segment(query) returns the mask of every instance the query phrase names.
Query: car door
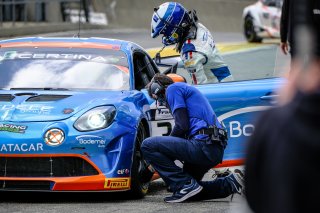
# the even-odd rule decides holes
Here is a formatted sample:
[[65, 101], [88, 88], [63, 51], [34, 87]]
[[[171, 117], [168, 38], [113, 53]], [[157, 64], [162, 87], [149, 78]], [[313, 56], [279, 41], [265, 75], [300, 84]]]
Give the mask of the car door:
[[[278, 45], [274, 44], [261, 44], [257, 45], [245, 44], [235, 44], [219, 45], [218, 48], [224, 60], [229, 67], [233, 76], [234, 81], [211, 84], [195, 85], [208, 99], [219, 120], [223, 122], [228, 132], [228, 145], [225, 151], [223, 162], [219, 167], [242, 165], [245, 156], [246, 142], [254, 130], [254, 124], [255, 120], [262, 111], [274, 106], [277, 104], [276, 99], [278, 90], [286, 82], [282, 77], [287, 70], [288, 58], [281, 54]], [[152, 136], [165, 135], [169, 135], [173, 127], [174, 123], [173, 119], [168, 109], [157, 106], [153, 100], [149, 98], [150, 103], [149, 120], [152, 131]], [[189, 74], [180, 62], [179, 55], [162, 58], [161, 63], [174, 65], [178, 62], [177, 74], [184, 76], [189, 84], [193, 84]], [[168, 70], [165, 66], [161, 71]]]
[[271, 78], [267, 79], [253, 80], [234, 82], [230, 82], [217, 84], [201, 85], [196, 87], [206, 96], [215, 112], [218, 120], [224, 124], [228, 132], [228, 145], [225, 151], [224, 160], [224, 165], [233, 166], [241, 165], [245, 156], [246, 142], [251, 134], [253, 133], [255, 120], [262, 111], [274, 106], [276, 102], [277, 91], [284, 82], [284, 80], [280, 78]]
[[[196, 86], [208, 99], [217, 116], [219, 121], [223, 122], [228, 132], [228, 145], [225, 151], [224, 160], [224, 165], [226, 164], [234, 166], [242, 164], [244, 158], [247, 140], [254, 130], [254, 124], [255, 120], [262, 111], [274, 106], [276, 103], [276, 92], [284, 82], [284, 79], [278, 78], [269, 78], [271, 79], [252, 80], [236, 82], [229, 82], [217, 84], [200, 85]], [[149, 98], [151, 105], [147, 112], [148, 114], [151, 131], [152, 136], [165, 136], [169, 135], [174, 125], [174, 121], [172, 116], [167, 108], [161, 106], [157, 106], [155, 101]], [[148, 96], [146, 90], [144, 90], [145, 95]]]

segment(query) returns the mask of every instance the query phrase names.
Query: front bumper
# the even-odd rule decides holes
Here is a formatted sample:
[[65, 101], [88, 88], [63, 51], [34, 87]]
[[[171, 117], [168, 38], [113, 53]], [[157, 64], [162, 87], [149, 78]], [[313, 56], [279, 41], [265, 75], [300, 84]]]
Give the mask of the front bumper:
[[52, 155], [45, 154], [43, 155], [0, 155], [0, 190], [11, 191], [63, 191], [122, 191], [130, 189], [130, 177], [106, 177], [94, 163], [86, 156], [78, 154]]

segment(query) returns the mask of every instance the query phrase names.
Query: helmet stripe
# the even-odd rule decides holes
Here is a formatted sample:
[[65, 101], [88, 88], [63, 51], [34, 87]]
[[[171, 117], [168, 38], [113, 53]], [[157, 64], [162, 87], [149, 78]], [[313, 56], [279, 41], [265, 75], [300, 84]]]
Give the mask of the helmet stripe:
[[170, 21], [168, 20], [170, 19], [172, 15], [174, 10], [175, 10], [176, 6], [176, 3], [170, 3], [168, 6], [168, 7], [162, 19], [166, 21]]
[[154, 38], [158, 36], [159, 34], [163, 34], [166, 38], [172, 42], [176, 43], [176, 41], [181, 34], [182, 28], [181, 23], [185, 21], [188, 22], [189, 18], [187, 10], [179, 3], [175, 2], [168, 2], [161, 5], [160, 5], [159, 9], [155, 10], [154, 14], [152, 18], [152, 23], [151, 36]]
[[[165, 28], [167, 24], [164, 22], [168, 22], [172, 16], [174, 10], [176, 6], [176, 3], [169, 3], [168, 7], [162, 19], [161, 20], [161, 29], [159, 30], [159, 34], [161, 34], [163, 29]], [[157, 28], [158, 30], [158, 27]]]
[[173, 3], [171, 2], [167, 4], [167, 7], [165, 11], [164, 15], [158, 13], [159, 10], [154, 13], [153, 21], [156, 22], [160, 20], [160, 22], [155, 26], [154, 31], [152, 34], [153, 39], [154, 38], [158, 36], [158, 35], [162, 33], [163, 29], [166, 27], [166, 23], [170, 17], [171, 17], [173, 12], [176, 5], [176, 3]]

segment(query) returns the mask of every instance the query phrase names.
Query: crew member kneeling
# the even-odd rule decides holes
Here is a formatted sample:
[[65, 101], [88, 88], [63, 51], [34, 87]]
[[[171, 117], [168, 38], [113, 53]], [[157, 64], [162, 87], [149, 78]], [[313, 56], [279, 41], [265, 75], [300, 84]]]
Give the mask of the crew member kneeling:
[[[241, 193], [243, 186], [243, 175], [241, 171], [237, 170], [225, 177], [218, 178], [212, 181], [201, 181], [205, 173], [211, 168], [222, 162], [224, 151], [227, 144], [227, 138], [226, 131], [218, 120], [213, 110], [205, 96], [194, 87], [182, 82], [174, 83], [170, 77], [162, 74], [156, 74], [148, 86], [148, 92], [151, 97], [169, 108], [175, 120], [175, 125], [170, 136], [158, 136], [145, 139], [142, 144], [141, 150], [146, 161], [151, 164], [173, 193], [173, 195], [164, 199], [167, 202], [173, 203], [182, 202], [192, 197], [197, 200], [223, 198], [235, 193]], [[183, 168], [178, 167], [175, 163], [175, 159], [183, 162]]]

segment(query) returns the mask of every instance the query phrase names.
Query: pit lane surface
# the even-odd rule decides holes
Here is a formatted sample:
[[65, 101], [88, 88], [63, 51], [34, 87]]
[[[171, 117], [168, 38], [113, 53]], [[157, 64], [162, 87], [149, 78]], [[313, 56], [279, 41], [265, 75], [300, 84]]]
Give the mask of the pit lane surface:
[[[171, 195], [166, 190], [164, 183], [160, 180], [151, 183], [149, 192], [144, 199], [136, 200], [128, 200], [122, 194], [114, 193], [53, 193], [5, 192], [0, 192], [0, 212], [78, 212], [134, 212], [173, 212], [177, 213], [196, 212], [215, 212], [220, 213], [234, 212], [239, 213], [243, 212], [248, 213], [249, 211], [246, 205], [243, 197], [239, 195], [235, 195], [231, 203], [230, 197], [224, 199], [178, 204], [168, 204], [163, 202], [163, 197]], [[145, 48], [153, 48], [161, 46], [161, 39], [150, 39], [150, 31], [144, 30], [128, 29], [122, 30], [113, 29], [111, 30], [102, 30], [82, 31], [79, 37], [106, 37], [133, 41]], [[222, 42], [245, 42], [242, 34], [232, 33], [223, 33], [215, 32], [214, 37], [217, 43]], [[74, 36], [79, 32], [64, 32], [62, 33], [43, 34], [39, 36]], [[245, 59], [242, 63], [239, 59], [239, 67], [243, 66], [248, 63]], [[211, 175], [207, 174], [205, 179], [210, 179]], [[229, 57], [240, 57], [231, 54]], [[248, 71], [248, 75], [253, 74]]]
[[164, 202], [163, 197], [171, 195], [165, 190], [164, 183], [160, 180], [153, 182], [150, 186], [150, 190], [148, 194], [145, 198], [138, 200], [131, 200], [124, 197], [122, 193], [63, 193], [19, 192], [1, 192], [0, 195], [1, 199], [0, 204], [0, 212], [16, 212], [39, 213], [49, 212], [50, 213], [56, 212], [81, 213], [89, 213], [87, 212], [98, 213], [114, 212], [139, 213], [174, 212], [176, 213], [199, 212], [234, 213], [246, 213], [250, 212], [245, 205], [244, 198], [236, 194], [231, 202], [230, 197], [224, 199], [195, 202], [190, 202], [174, 204], [169, 204]]

